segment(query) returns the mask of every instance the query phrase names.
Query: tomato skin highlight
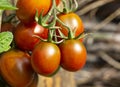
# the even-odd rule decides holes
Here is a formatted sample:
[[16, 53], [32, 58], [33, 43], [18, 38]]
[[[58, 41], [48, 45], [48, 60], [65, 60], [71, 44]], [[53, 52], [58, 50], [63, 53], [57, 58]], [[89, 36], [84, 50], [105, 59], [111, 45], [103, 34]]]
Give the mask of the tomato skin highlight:
[[37, 73], [45, 76], [49, 76], [55, 72], [58, 68], [60, 63], [60, 58], [61, 54], [60, 56], [60, 51], [58, 47], [56, 47], [58, 46], [52, 43], [46, 42], [40, 42], [35, 48], [32, 53], [31, 63], [32, 63], [33, 68]]
[[[38, 10], [38, 15], [40, 15], [40, 14], [43, 10], [43, 16], [46, 15], [52, 6], [52, 0], [47, 0], [47, 2], [46, 4], [46, 0], [28, 0], [30, 1], [26, 0], [18, 0], [16, 6], [18, 9], [16, 12], [16, 14], [19, 20], [25, 24], [28, 24], [35, 21], [35, 15]], [[61, 0], [56, 0], [56, 3], [58, 6]]]
[[32, 35], [36, 35], [39, 36], [44, 39], [45, 39], [49, 36], [47, 35], [48, 33], [48, 29], [43, 28], [43, 27], [36, 23], [34, 23], [31, 25], [27, 26], [22, 23], [19, 23], [21, 24], [17, 24], [19, 25], [17, 26], [15, 31], [14, 32], [14, 38], [15, 42], [19, 49], [20, 48], [22, 50], [28, 50], [26, 51], [33, 50], [34, 47], [36, 47], [34, 46], [40, 42], [40, 39]]
[[82, 43], [78, 40], [67, 40], [65, 41], [59, 45], [59, 46], [61, 53], [61, 65], [65, 70], [72, 71], [78, 71], [79, 70], [85, 65], [86, 61], [87, 54], [86, 49]]
[[[72, 12], [70, 13], [62, 13], [58, 15], [58, 18], [66, 25], [71, 28], [74, 33], [75, 30], [75, 35], [76, 37], [80, 34], [84, 32], [84, 26], [82, 21], [80, 17], [76, 14]], [[62, 23], [57, 22], [56, 25], [62, 28], [59, 30], [66, 36], [68, 36], [68, 29], [61, 24]]]
[[16, 5], [18, 9], [16, 12], [17, 17], [21, 20], [20, 21], [24, 22], [22, 23], [26, 23], [26, 24], [34, 21], [34, 18], [35, 16], [37, 10], [39, 15], [42, 11], [43, 9], [43, 15], [46, 15], [48, 12], [51, 6], [52, 2], [52, 0], [47, 0], [47, 2], [46, 4], [46, 0], [28, 0], [30, 1], [26, 0], [18, 0], [17, 3], [17, 5]]
[[31, 66], [30, 59], [32, 57], [28, 56], [30, 55], [22, 51], [14, 49], [13, 49], [11, 50], [10, 50], [4, 53], [0, 56], [0, 66], [1, 74], [5, 80], [10, 86], [15, 87], [26, 87], [30, 84], [33, 79], [33, 77], [35, 73], [32, 68]]

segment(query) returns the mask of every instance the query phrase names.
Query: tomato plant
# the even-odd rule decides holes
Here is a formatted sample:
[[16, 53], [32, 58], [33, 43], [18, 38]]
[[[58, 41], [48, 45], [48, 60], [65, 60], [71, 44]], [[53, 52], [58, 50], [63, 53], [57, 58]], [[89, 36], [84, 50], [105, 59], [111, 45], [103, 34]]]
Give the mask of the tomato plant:
[[17, 26], [15, 31], [14, 32], [14, 39], [16, 44], [20, 49], [25, 50], [32, 50], [37, 43], [39, 43], [40, 39], [34, 36], [35, 35], [40, 36], [42, 38], [46, 39], [48, 35], [47, 36], [48, 30], [44, 28], [38, 24], [36, 23], [31, 24], [33, 25], [26, 26], [22, 23], [19, 23], [21, 24], [17, 24], [19, 25]]
[[[52, 0], [47, 0], [47, 3], [46, 0], [28, 0], [30, 1], [26, 0], [18, 0], [17, 3], [17, 5], [16, 5], [18, 9], [16, 12], [17, 17], [21, 20], [20, 21], [24, 22], [25, 23], [29, 23], [34, 21], [34, 16], [35, 18], [36, 11], [38, 11], [39, 16], [42, 11], [43, 11], [43, 15], [46, 15], [50, 9], [52, 5]], [[56, 0], [56, 3], [59, 4], [60, 0]]]
[[64, 42], [59, 45], [59, 46], [61, 53], [61, 66], [65, 69], [69, 71], [76, 71], [82, 68], [84, 65], [86, 61], [86, 56], [87, 54], [86, 49], [82, 43], [78, 40], [65, 40]]
[[32, 57], [28, 56], [30, 55], [22, 51], [14, 49], [13, 49], [11, 50], [10, 50], [4, 53], [0, 56], [0, 69], [2, 77], [3, 77], [8, 84], [14, 87], [24, 87], [28, 86], [31, 82], [35, 73], [32, 68], [31, 66], [30, 59]]
[[[19, 20], [20, 23], [15, 27], [14, 31], [9, 33], [7, 31], [7, 34], [2, 32], [0, 34], [0, 55], [0, 67], [0, 71], [1, 75], [6, 81], [10, 86], [17, 87], [37, 87], [38, 83], [38, 79], [37, 74], [39, 74], [45, 76], [52, 76], [56, 74], [60, 68], [60, 66], [69, 71], [76, 71], [82, 68], [84, 65], [86, 61], [86, 57], [87, 53], [85, 48], [83, 44], [78, 40], [75, 40], [81, 37], [81, 33], [85, 32], [84, 31], [84, 27], [81, 18], [76, 14], [72, 11], [73, 7], [77, 7], [76, 0], [70, 0], [67, 5], [67, 0], [47, 0], [47, 4], [45, 0], [18, 0], [16, 5], [17, 7], [16, 15], [20, 21]], [[61, 9], [57, 8], [60, 2], [63, 3], [63, 12], [61, 12]], [[10, 50], [12, 41], [15, 42], [15, 48]], [[69, 7], [69, 11], [68, 11], [64, 8]], [[31, 56], [27, 53], [25, 52], [30, 52]], [[74, 1], [74, 6], [71, 5]], [[19, 50], [15, 50], [16, 47]], [[7, 30], [3, 29], [1, 29], [5, 31]], [[58, 38], [63, 38], [59, 40]], [[71, 6], [66, 6], [69, 5]], [[16, 18], [15, 21], [16, 23]], [[61, 34], [63, 33], [64, 35]]]
[[[84, 32], [84, 26], [80, 17], [76, 14], [72, 12], [70, 13], [62, 13], [58, 15], [58, 18], [67, 26], [71, 29], [72, 29], [72, 32], [75, 32], [75, 36], [77, 36], [82, 33]], [[57, 27], [58, 25], [61, 29], [59, 30], [66, 36], [68, 36], [68, 29], [63, 25], [59, 22], [57, 22]]]
[[31, 62], [34, 70], [38, 73], [45, 76], [48, 76], [52, 74], [58, 69], [60, 62], [60, 51], [58, 47], [56, 47], [58, 46], [54, 44], [49, 42], [42, 42], [38, 44], [33, 51], [32, 54]]

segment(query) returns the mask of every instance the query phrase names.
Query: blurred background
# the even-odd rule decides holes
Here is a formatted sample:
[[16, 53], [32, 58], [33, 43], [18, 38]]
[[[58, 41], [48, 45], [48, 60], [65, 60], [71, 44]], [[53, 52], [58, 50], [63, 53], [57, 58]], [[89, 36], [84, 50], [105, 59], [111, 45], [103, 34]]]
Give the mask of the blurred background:
[[86, 37], [84, 41], [88, 52], [87, 61], [87, 63], [83, 69], [76, 73], [75, 74], [75, 78], [78, 87], [120, 87], [120, 0], [78, 0], [79, 4], [79, 7], [77, 11], [75, 12], [82, 18], [84, 25], [86, 33], [87, 32], [92, 33]]
[[[65, 71], [66, 70], [60, 70], [60, 71], [57, 75], [52, 78], [48, 78], [40, 76], [39, 77], [39, 86], [37, 87], [120, 87], [120, 0], [77, 0], [79, 5], [79, 7], [76, 12], [81, 18], [83, 21], [86, 33], [90, 33], [86, 38], [85, 36], [84, 43], [85, 45], [88, 53], [87, 58], [87, 62], [85, 66], [82, 70], [79, 71], [74, 73]], [[14, 4], [18, 0], [9, 0]], [[10, 11], [6, 11], [5, 15], [9, 15]]]

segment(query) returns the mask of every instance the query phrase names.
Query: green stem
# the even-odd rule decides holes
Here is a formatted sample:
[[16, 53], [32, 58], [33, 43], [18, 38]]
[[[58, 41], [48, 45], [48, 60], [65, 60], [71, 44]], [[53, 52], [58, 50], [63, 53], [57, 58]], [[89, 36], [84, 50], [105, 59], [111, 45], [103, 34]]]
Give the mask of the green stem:
[[62, 0], [63, 6], [63, 13], [69, 13], [68, 7], [69, 8], [66, 2], [66, 0]]
[[52, 15], [52, 12], [54, 17], [52, 24], [52, 28], [49, 28], [48, 38], [48, 42], [52, 42], [54, 40], [52, 40], [55, 30], [54, 25], [55, 27], [56, 21], [56, 1], [54, 0], [52, 0], [53, 5], [49, 13], [47, 14]]
[[52, 42], [52, 30], [49, 29], [48, 32], [49, 30], [48, 35], [48, 40], [46, 41], [51, 42]]
[[75, 0], [74, 0], [75, 6], [72, 10], [72, 11], [76, 11], [78, 8], [78, 2]]
[[62, 22], [57, 16], [56, 19], [56, 20], [65, 27], [69, 30], [70, 30], [70, 27], [69, 27]]
[[71, 28], [66, 25], [58, 18], [56, 18], [58, 22], [68, 29], [68, 39], [73, 39], [74, 37], [74, 35]]
[[1, 9], [0, 11], [0, 31], [1, 33], [1, 29], [2, 19], [2, 15], [3, 11]]
[[69, 12], [72, 12], [73, 4], [73, 0], [69, 0]]
[[43, 23], [47, 23], [52, 14], [53, 11], [55, 6], [54, 1], [55, 0], [52, 0], [52, 6], [50, 10], [43, 20], [42, 21]]
[[76, 39], [80, 39], [84, 38], [89, 35], [92, 35], [92, 33], [84, 33], [84, 32], [80, 34], [76, 37], [74, 38]]
[[67, 7], [66, 4], [66, 0], [62, 0], [63, 6], [63, 7]]

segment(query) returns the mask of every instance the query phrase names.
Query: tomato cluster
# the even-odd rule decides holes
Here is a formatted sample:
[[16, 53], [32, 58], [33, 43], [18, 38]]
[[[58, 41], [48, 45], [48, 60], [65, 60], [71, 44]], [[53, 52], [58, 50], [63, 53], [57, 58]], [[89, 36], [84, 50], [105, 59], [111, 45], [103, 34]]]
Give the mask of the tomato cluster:
[[[56, 7], [63, 1], [59, 0], [47, 0], [47, 4], [45, 0], [28, 0], [18, 0], [16, 5], [18, 8], [17, 12], [16, 10], [16, 15], [20, 21], [12, 32], [13, 32], [14, 38], [15, 47], [6, 52], [2, 53], [0, 57], [0, 73], [8, 84], [11, 86], [16, 87], [36, 87], [37, 81], [38, 81], [37, 77], [37, 73], [38, 74], [45, 76], [51, 76], [56, 73], [59, 69], [61, 67], [66, 70], [72, 72], [78, 71], [79, 70], [84, 66], [86, 62], [86, 58], [87, 54], [86, 49], [82, 41], [75, 37], [80, 37], [80, 36], [84, 31], [84, 27], [81, 19], [76, 13], [72, 12], [65, 12], [63, 11], [58, 13], [56, 9]], [[38, 17], [38, 21], [35, 20], [36, 14], [36, 12]], [[52, 13], [52, 11], [54, 15], [53, 20], [51, 20]], [[43, 20], [47, 20], [48, 21], [43, 21]]]

